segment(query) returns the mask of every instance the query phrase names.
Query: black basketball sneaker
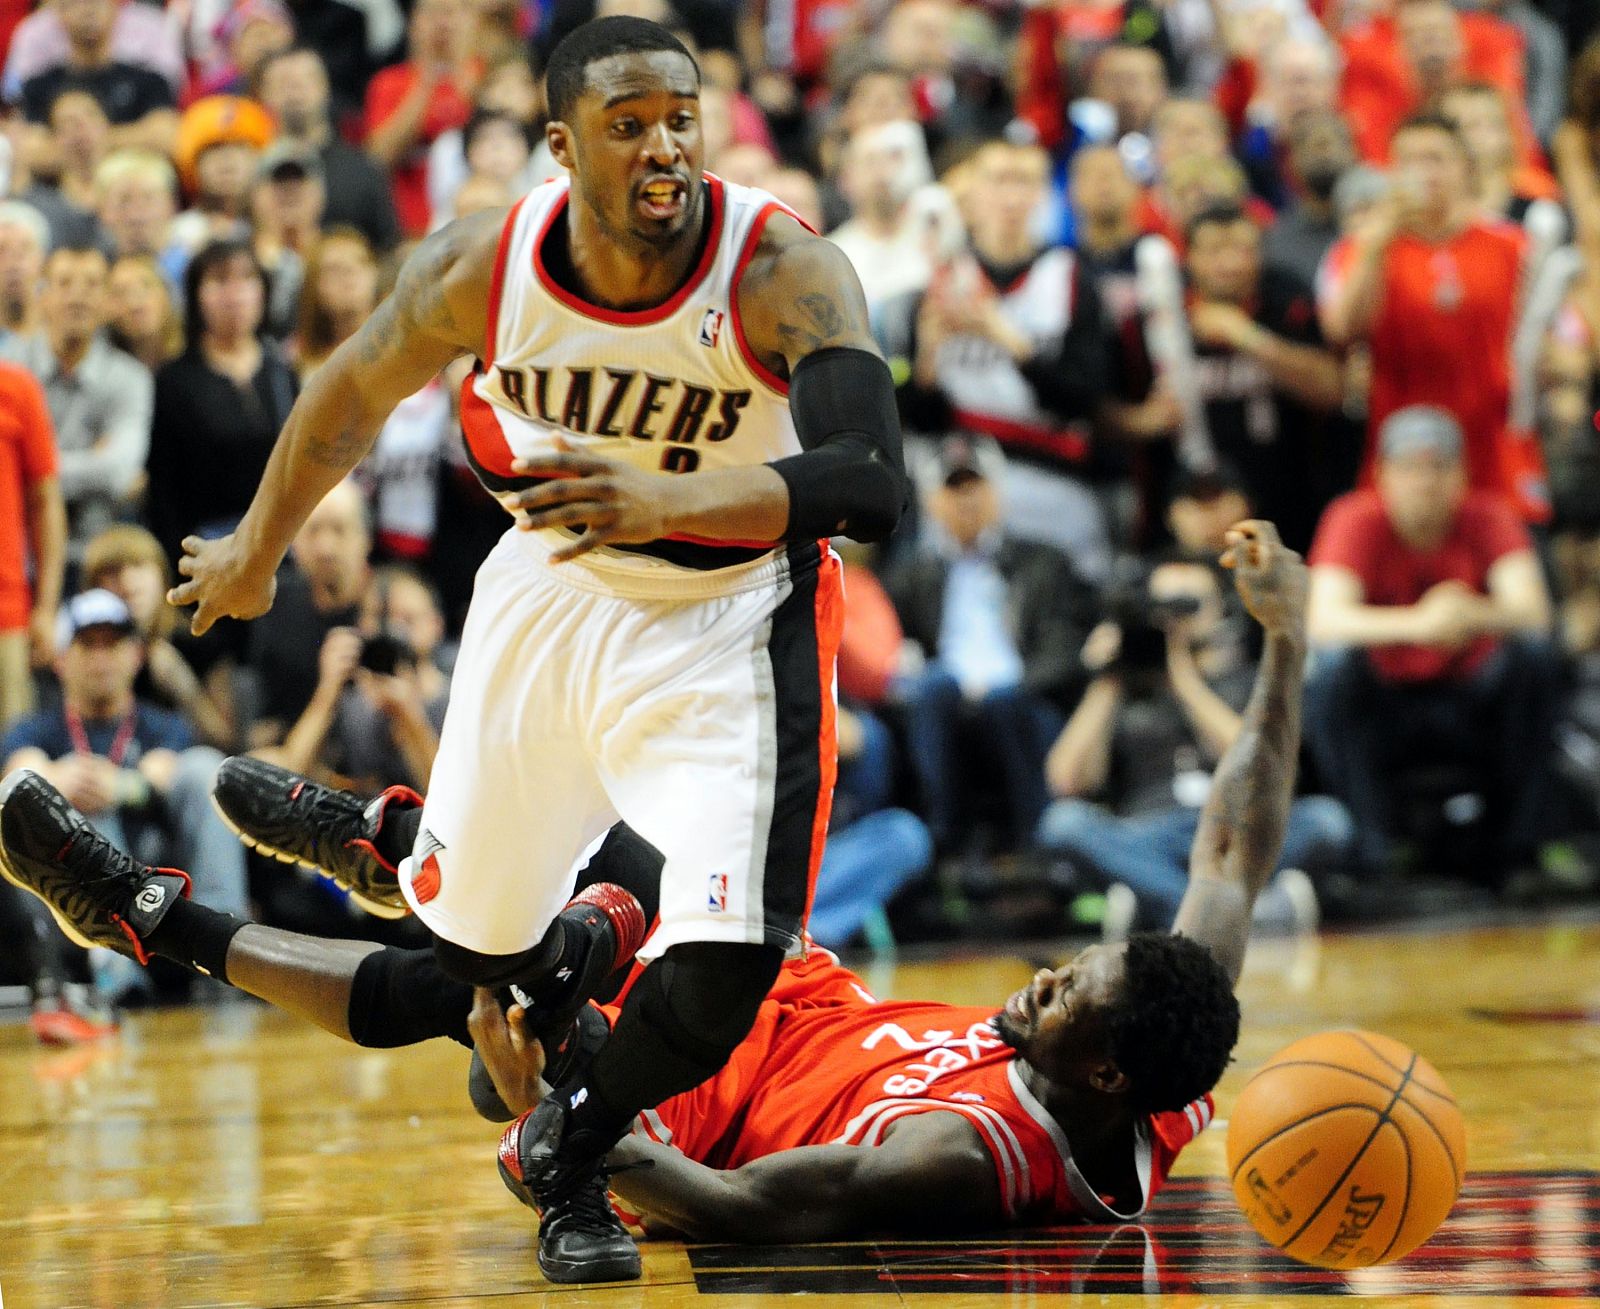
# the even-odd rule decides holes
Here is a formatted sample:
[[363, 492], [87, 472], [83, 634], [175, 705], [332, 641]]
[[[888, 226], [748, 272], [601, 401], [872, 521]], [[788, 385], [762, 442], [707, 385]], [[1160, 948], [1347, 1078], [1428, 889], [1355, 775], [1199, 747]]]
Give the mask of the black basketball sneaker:
[[520, 1116], [504, 1132], [498, 1152], [499, 1171], [511, 1194], [540, 1213], [538, 1262], [547, 1279], [563, 1284], [632, 1280], [641, 1277], [642, 1265], [638, 1247], [612, 1206], [608, 1194], [608, 1175], [603, 1156], [562, 1159], [569, 1110], [556, 1097], [546, 1097], [539, 1105]]
[[99, 834], [56, 788], [31, 769], [17, 769], [0, 782], [0, 872], [8, 881], [42, 899], [68, 938], [86, 948], [105, 947], [145, 964], [150, 960], [144, 942], [176, 900], [190, 895], [190, 880], [186, 872], [142, 866]]
[[421, 806], [422, 798], [410, 788], [395, 785], [365, 805], [359, 798], [253, 757], [235, 756], [223, 761], [213, 785], [213, 802], [224, 821], [246, 845], [283, 862], [301, 864], [329, 877], [366, 911], [387, 920], [405, 917], [411, 912], [400, 887], [397, 868], [379, 853], [375, 843], [390, 813]]

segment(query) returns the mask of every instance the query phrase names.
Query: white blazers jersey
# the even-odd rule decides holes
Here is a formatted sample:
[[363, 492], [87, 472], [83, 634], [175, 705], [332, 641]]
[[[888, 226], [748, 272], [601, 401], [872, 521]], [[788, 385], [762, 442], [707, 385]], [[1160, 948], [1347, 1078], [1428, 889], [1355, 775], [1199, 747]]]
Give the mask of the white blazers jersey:
[[[1081, 429], [1061, 421], [1038, 405], [1033, 387], [1025, 379], [1011, 355], [1001, 346], [981, 336], [961, 334], [943, 340], [935, 357], [936, 386], [950, 401], [958, 427], [992, 435], [1011, 453], [1039, 457], [1051, 462], [1082, 460], [1088, 451]], [[996, 287], [1001, 315], [1015, 328], [1035, 342], [1059, 341], [1073, 321], [1076, 255], [1065, 248], [1052, 248], [1039, 255], [1013, 285]], [[976, 266], [972, 271], [979, 277], [985, 276]]]
[[[787, 384], [758, 361], [747, 344], [737, 305], [737, 287], [770, 218], [789, 209], [764, 193], [704, 176], [709, 228], [701, 258], [680, 290], [658, 307], [622, 312], [592, 305], [550, 277], [545, 246], [569, 202], [569, 181], [561, 178], [537, 187], [512, 209], [504, 228], [494, 269], [484, 353], [462, 391], [462, 420], [470, 463], [487, 488], [511, 509], [511, 495], [536, 481], [512, 471], [512, 460], [551, 451], [558, 435], [571, 445], [651, 471], [681, 472], [760, 464], [801, 452], [787, 405]], [[638, 546], [607, 547], [621, 558], [646, 555], [690, 568], [716, 568], [749, 562], [773, 550], [771, 544], [674, 539]], [[563, 528], [550, 533], [571, 539]]]

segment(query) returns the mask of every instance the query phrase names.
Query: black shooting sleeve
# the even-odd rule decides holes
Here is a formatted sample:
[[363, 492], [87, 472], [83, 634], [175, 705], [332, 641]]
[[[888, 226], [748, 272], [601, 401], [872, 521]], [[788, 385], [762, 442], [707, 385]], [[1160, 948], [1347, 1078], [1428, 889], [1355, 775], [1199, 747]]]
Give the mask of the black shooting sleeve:
[[894, 385], [888, 365], [874, 353], [859, 348], [829, 347], [804, 357], [792, 370], [789, 397], [791, 415], [803, 452], [771, 463], [789, 488], [790, 508], [786, 538], [795, 541], [842, 534], [860, 542], [882, 541], [892, 533], [906, 505], [907, 485]]

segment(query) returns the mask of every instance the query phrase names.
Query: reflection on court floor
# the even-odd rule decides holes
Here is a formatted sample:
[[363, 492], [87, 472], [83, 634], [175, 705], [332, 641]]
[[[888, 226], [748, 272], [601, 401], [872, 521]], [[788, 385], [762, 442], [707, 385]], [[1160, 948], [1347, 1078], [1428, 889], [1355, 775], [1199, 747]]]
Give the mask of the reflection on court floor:
[[1306, 1267], [1274, 1252], [1244, 1223], [1222, 1179], [1175, 1179], [1164, 1189], [1150, 1217], [1140, 1225], [1074, 1227], [980, 1240], [864, 1243], [766, 1248], [703, 1246], [688, 1251], [701, 1293], [1098, 1294], [1281, 1295], [1600, 1296], [1600, 1173], [1553, 1172], [1490, 1172], [1469, 1177], [1451, 1219], [1428, 1243], [1399, 1264], [1349, 1273]]

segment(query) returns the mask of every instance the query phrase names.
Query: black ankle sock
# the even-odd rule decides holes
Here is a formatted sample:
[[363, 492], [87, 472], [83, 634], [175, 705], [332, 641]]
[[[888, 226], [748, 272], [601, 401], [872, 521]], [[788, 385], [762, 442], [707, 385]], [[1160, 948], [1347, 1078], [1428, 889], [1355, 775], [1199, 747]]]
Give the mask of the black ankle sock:
[[175, 899], [161, 921], [143, 941], [150, 952], [227, 984], [226, 958], [232, 938], [249, 923], [230, 914], [213, 910], [187, 899]]
[[392, 866], [398, 868], [400, 862], [412, 853], [421, 824], [422, 810], [421, 805], [409, 808], [393, 808], [387, 811], [374, 843], [376, 849], [380, 856]]
[[[630, 1129], [635, 1112], [613, 1106], [592, 1083], [592, 1078], [580, 1077], [572, 1083], [559, 1086], [550, 1093], [568, 1107], [569, 1117], [560, 1147], [560, 1155], [572, 1161], [602, 1158]], [[572, 1106], [572, 1099], [578, 1099], [578, 1105]]]
[[[578, 904], [564, 909], [552, 926], [561, 936], [560, 948], [548, 965], [527, 980], [517, 979], [515, 984], [526, 993], [535, 1006], [546, 1011], [567, 1007], [575, 988], [586, 987], [585, 996], [592, 990], [595, 979], [590, 975], [592, 956], [596, 950], [615, 951], [615, 938], [608, 916], [594, 905]], [[561, 1032], [535, 1032], [543, 1039], [550, 1037], [563, 1038], [566, 1033], [564, 1024]]]

